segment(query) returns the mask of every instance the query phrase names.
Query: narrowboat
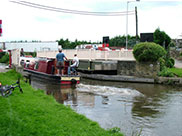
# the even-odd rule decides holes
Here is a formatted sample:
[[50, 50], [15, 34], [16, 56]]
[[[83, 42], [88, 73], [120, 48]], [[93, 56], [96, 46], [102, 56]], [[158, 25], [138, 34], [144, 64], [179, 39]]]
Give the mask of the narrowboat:
[[24, 68], [24, 71], [26, 71], [30, 77], [31, 78], [36, 78], [40, 80], [50, 82], [48, 83], [53, 83], [58, 84], [56, 83], [63, 85], [68, 85], [79, 84], [80, 82], [80, 77], [77, 73], [69, 75], [67, 74], [68, 72], [68, 68], [70, 63], [69, 61], [65, 61], [64, 73], [63, 75], [59, 75], [56, 68], [56, 60], [51, 58], [29, 58], [29, 59], [26, 57], [20, 57], [20, 66], [21, 64]]

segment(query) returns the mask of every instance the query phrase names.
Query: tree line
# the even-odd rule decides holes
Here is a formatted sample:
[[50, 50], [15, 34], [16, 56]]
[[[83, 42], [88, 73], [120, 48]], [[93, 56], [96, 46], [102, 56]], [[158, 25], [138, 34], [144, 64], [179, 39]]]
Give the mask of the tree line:
[[[163, 31], [160, 30], [160, 28], [158, 28], [154, 31], [153, 35], [154, 43], [156, 43], [164, 47], [165, 48], [167, 48], [169, 44], [174, 46], [174, 43], [171, 42], [171, 39], [168, 34], [167, 34]], [[102, 42], [80, 41], [76, 39], [75, 41], [72, 41], [74, 42], [67, 40], [69, 39], [64, 40], [62, 37], [59, 41], [58, 39], [57, 41], [60, 46], [61, 44], [64, 49], [74, 49], [77, 45], [86, 44], [102, 44]], [[124, 35], [122, 36], [118, 35], [120, 36], [116, 36], [112, 38], [110, 38], [109, 42], [109, 46], [111, 47], [115, 46], [113, 47], [125, 47], [126, 43], [126, 36]], [[128, 35], [128, 48], [133, 48], [136, 44], [137, 43], [140, 41], [140, 37], [139, 37]]]
[[58, 44], [58, 45], [62, 45], [62, 48], [65, 49], [74, 49], [77, 45], [88, 44], [101, 44], [101, 42], [94, 42], [88, 41], [90, 42], [86, 41], [80, 41], [76, 39], [75, 41], [72, 41], [74, 42], [67, 40], [69, 39], [64, 40], [62, 37], [60, 40], [57, 40]]
[[[175, 46], [174, 43], [171, 42], [171, 38], [163, 31], [160, 30], [160, 28], [158, 28], [154, 31], [153, 35], [154, 43], [156, 43], [166, 48], [169, 44], [173, 46]], [[85, 41], [80, 41], [76, 39], [75, 41], [70, 41], [68, 38], [64, 40], [62, 37], [60, 40], [57, 40], [58, 44], [63, 46], [62, 47], [62, 48], [67, 49], [74, 49], [77, 45], [88, 44], [102, 44], [102, 42], [101, 41], [97, 42]], [[123, 36], [119, 35], [120, 36], [116, 36], [112, 38], [110, 38], [109, 42], [109, 46], [111, 47], [115, 46], [113, 47], [123, 47], [123, 49], [126, 45], [126, 37], [124, 34]], [[128, 35], [128, 48], [133, 48], [136, 44], [137, 43], [140, 41], [140, 37], [139, 37]], [[10, 41], [13, 42], [28, 42], [27, 40], [23, 41], [22, 40], [20, 41]], [[40, 42], [42, 41], [32, 40], [32, 42]]]
[[[57, 40], [58, 44], [63, 46], [62, 47], [62, 48], [67, 49], [74, 49], [77, 45], [88, 44], [102, 44], [101, 40], [100, 42], [82, 41], [80, 41], [76, 39], [75, 41], [69, 41], [69, 39], [64, 40], [62, 37], [60, 40]], [[109, 46], [116, 46], [125, 47], [126, 41], [126, 36], [115, 36], [115, 37], [110, 39], [109, 42]], [[128, 45], [129, 47], [133, 47], [136, 43], [136, 37], [134, 36], [130, 36], [129, 34], [128, 39]]]

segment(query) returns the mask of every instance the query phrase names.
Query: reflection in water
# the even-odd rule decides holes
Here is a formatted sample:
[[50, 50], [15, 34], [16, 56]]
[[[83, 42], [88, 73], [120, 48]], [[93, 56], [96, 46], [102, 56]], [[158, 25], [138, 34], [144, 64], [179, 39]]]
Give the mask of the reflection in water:
[[57, 102], [61, 103], [62, 104], [66, 103], [67, 101], [71, 102], [71, 105], [77, 105], [77, 91], [75, 90], [75, 86], [68, 87], [66, 86], [61, 87], [60, 85], [56, 84], [51, 84], [43, 82], [38, 81], [34, 79], [31, 83], [31, 84], [34, 88], [38, 88], [44, 90], [45, 90], [47, 95], [53, 95]]
[[45, 92], [49, 95], [53, 95], [54, 97], [59, 103], [64, 104], [64, 102], [68, 101], [72, 101], [72, 105], [77, 105], [77, 92], [73, 89], [75, 88], [71, 88], [61, 89], [61, 87], [58, 87], [56, 91], [55, 87], [53, 91], [53, 89], [48, 89], [49, 87], [45, 90], [48, 90]]
[[85, 115], [89, 118], [93, 120], [98, 122], [103, 128], [119, 127], [123, 133], [124, 132], [126, 136], [134, 135], [142, 129], [142, 136], [173, 136], [181, 136], [182, 132], [182, 119], [181, 115], [182, 111], [182, 93], [181, 89], [176, 87], [147, 84], [124, 83], [106, 82], [90, 80], [85, 80], [75, 88], [62, 88], [58, 85], [51, 85], [39, 82], [33, 80], [32, 84], [35, 88], [39, 88], [45, 90], [47, 94], [53, 95], [58, 102], [67, 105], [69, 105], [77, 112]]

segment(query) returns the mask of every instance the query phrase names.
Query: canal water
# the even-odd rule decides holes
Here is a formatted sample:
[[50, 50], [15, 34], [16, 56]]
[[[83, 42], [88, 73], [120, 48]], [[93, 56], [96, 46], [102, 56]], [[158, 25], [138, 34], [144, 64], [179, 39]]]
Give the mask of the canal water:
[[56, 100], [61, 104], [70, 105], [76, 112], [84, 115], [88, 118], [99, 123], [101, 127], [107, 129], [117, 127], [127, 136], [135, 136], [141, 132], [141, 136], [182, 136], [182, 89], [178, 87], [163, 85], [144, 84], [132, 83], [128, 83], [108, 82], [102, 81], [88, 80], [84, 79], [76, 88], [67, 88], [63, 86], [61, 87], [58, 85], [53, 85], [34, 80], [32, 80], [32, 86], [35, 88], [39, 88], [45, 90], [45, 93], [49, 95], [53, 95]]

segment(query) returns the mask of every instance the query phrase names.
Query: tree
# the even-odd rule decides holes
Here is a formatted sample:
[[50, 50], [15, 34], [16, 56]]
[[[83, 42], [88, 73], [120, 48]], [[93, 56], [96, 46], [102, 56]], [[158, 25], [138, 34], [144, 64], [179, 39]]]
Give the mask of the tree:
[[171, 39], [164, 31], [160, 31], [160, 28], [157, 28], [154, 33], [154, 41], [157, 45], [158, 44], [162, 46], [165, 47], [166, 50], [171, 41]]

